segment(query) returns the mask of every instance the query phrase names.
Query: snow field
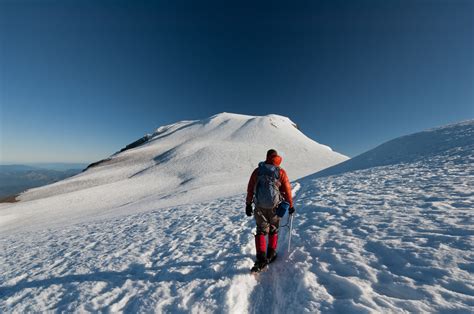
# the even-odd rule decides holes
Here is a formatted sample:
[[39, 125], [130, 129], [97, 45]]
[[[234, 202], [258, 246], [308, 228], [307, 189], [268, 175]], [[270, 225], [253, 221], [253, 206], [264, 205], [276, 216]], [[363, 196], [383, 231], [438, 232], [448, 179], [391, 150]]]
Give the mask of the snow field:
[[303, 187], [296, 206], [303, 209], [297, 219], [295, 241], [296, 250], [292, 253], [306, 263], [311, 260], [309, 270], [330, 295], [319, 300], [320, 310], [324, 312], [472, 312], [474, 301], [474, 194], [474, 169], [468, 166], [471, 158], [454, 158], [450, 160], [444, 156], [438, 156], [414, 163], [394, 165], [347, 173], [339, 176], [316, 179], [309, 178], [300, 181]]
[[239, 198], [212, 202], [207, 204], [163, 209], [144, 214], [131, 215], [127, 217], [58, 230], [24, 234], [3, 239], [1, 258], [6, 271], [2, 273], [2, 285], [0, 289], [0, 310], [33, 311], [52, 309], [71, 311], [93, 311], [104, 309], [115, 311], [130, 311], [149, 310], [170, 312], [179, 311], [216, 311], [226, 305], [230, 308], [244, 304], [246, 298], [231, 296], [237, 290], [228, 288], [233, 284], [234, 276], [239, 282], [239, 276], [247, 275], [252, 264], [252, 249], [249, 245], [252, 241], [252, 219], [243, 219]]
[[412, 312], [471, 312], [474, 304], [474, 223], [473, 169], [466, 166], [466, 160], [438, 157], [413, 163], [373, 168], [326, 178], [300, 180], [295, 188], [297, 214], [295, 218], [291, 254], [287, 254], [288, 230], [281, 228], [278, 260], [265, 272], [256, 277], [249, 274], [254, 255], [254, 220], [245, 216], [242, 195], [201, 204], [169, 208], [55, 230], [49, 230], [12, 235], [1, 240], [1, 259], [0, 312], [45, 310], [88, 311], [108, 310], [121, 312], [150, 311], [160, 312], [303, 313], [326, 312], [389, 313]]

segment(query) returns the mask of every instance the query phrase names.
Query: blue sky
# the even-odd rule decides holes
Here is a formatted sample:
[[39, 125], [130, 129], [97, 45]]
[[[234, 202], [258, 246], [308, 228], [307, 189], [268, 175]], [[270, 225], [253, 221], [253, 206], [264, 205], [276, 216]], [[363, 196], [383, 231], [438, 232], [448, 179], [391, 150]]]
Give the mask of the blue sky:
[[447, 123], [474, 118], [474, 1], [290, 1], [284, 2], [220, 1], [9, 1], [0, 1], [0, 136], [1, 162], [89, 162], [103, 158], [159, 126], [187, 119], [201, 119], [223, 111], [255, 115], [275, 113], [290, 117], [306, 135], [347, 155], [354, 156], [391, 138]]

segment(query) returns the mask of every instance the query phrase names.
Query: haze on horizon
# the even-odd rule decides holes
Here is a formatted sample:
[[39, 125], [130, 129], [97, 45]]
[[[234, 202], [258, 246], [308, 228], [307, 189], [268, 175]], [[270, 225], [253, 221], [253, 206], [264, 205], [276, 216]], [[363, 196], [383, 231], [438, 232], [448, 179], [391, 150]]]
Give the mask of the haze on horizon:
[[276, 2], [225, 2], [214, 1], [157, 3], [150, 1], [86, 1], [81, 2], [49, 1], [1, 1], [0, 9], [0, 163], [65, 162], [91, 162], [104, 158], [159, 126], [183, 120], [202, 119], [221, 112], [255, 115], [277, 114], [290, 117], [306, 135], [338, 152], [352, 157], [392, 138], [429, 128], [474, 118], [474, 3], [470, 1], [304, 1], [296, 3]]

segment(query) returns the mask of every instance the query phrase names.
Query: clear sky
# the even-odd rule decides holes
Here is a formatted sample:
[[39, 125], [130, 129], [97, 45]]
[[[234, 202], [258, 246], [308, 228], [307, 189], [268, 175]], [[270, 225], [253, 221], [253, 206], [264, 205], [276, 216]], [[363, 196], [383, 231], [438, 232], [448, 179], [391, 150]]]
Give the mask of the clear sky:
[[353, 156], [392, 138], [431, 127], [474, 118], [474, 1], [415, 1], [237, 1], [40, 1], [12, 1], [0, 0], [0, 136], [1, 162], [90, 162], [106, 157], [129, 143], [160, 126], [182, 120], [204, 118], [223, 111], [254, 115], [274, 113], [290, 117], [306, 135], [342, 153]]

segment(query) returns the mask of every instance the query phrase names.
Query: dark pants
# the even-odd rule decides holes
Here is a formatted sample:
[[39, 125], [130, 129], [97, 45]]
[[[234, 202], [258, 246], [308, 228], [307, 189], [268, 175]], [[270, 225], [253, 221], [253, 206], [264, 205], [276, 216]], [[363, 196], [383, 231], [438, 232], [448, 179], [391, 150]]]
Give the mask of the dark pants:
[[279, 229], [280, 217], [276, 215], [276, 208], [272, 209], [265, 209], [256, 207], [254, 216], [256, 221], [257, 227], [257, 234], [261, 234], [265, 235], [270, 234], [277, 234]]

